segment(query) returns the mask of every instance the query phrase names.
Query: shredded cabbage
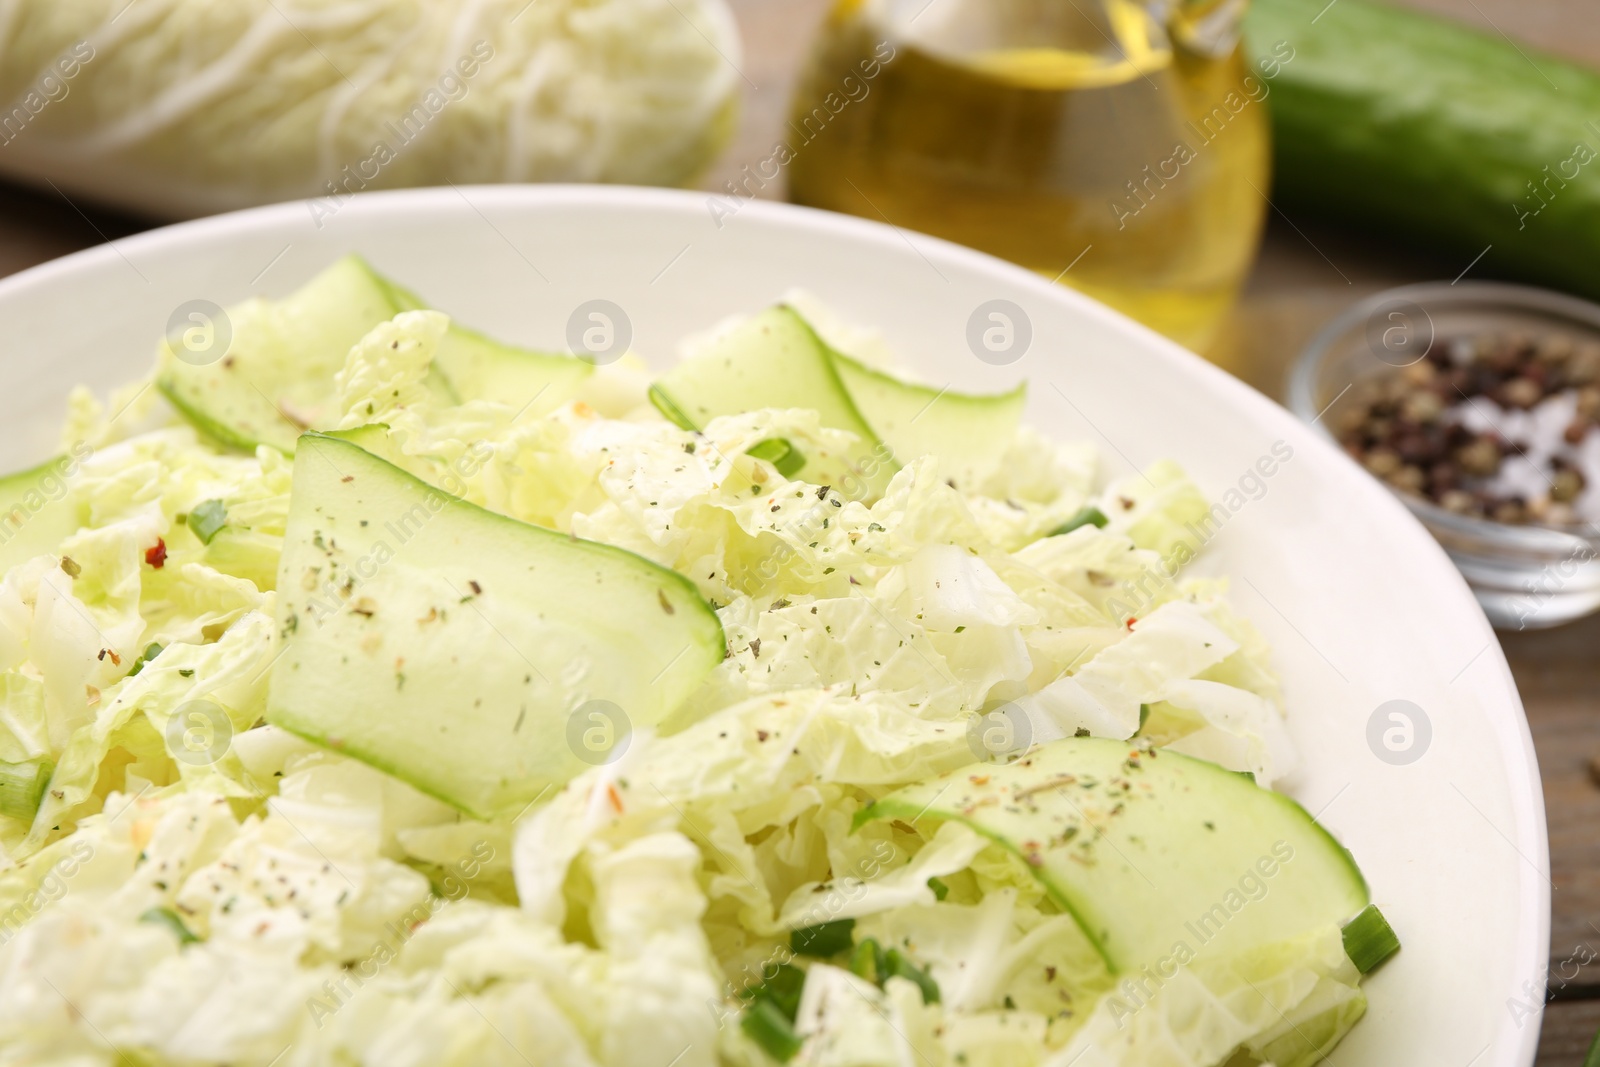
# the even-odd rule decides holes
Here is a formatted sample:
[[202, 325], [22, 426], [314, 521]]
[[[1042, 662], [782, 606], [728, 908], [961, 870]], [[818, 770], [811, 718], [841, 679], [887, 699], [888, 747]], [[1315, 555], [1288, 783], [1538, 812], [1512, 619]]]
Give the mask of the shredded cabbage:
[[[291, 461], [265, 446], [252, 456], [221, 453], [157, 403], [108, 420], [105, 407], [76, 397], [67, 435], [94, 448], [67, 488], [81, 526], [50, 554], [13, 561], [0, 581], [0, 762], [53, 767], [35, 816], [0, 815], [0, 1044], [7, 1062], [47, 1064], [558, 1064], [601, 1067], [770, 1063], [769, 1052], [738, 1023], [748, 994], [788, 963], [807, 971], [793, 1021], [800, 1064], [833, 1067], [1220, 1063], [1239, 1052], [1283, 1067], [1314, 1062], [1360, 1016], [1363, 1000], [1336, 933], [1194, 964], [1134, 1006], [1075, 921], [1051, 904], [1015, 858], [961, 824], [852, 823], [864, 806], [893, 789], [976, 761], [970, 724], [999, 705], [1019, 708], [1035, 743], [1076, 733], [1149, 739], [1274, 782], [1295, 764], [1264, 643], [1213, 583], [1183, 578], [1203, 497], [1171, 463], [1105, 486], [1092, 449], [1019, 430], [1002, 466], [970, 490], [952, 488], [931, 456], [907, 462], [876, 500], [790, 480], [750, 451], [768, 439], [838, 449], [845, 436], [806, 410], [761, 410], [685, 432], [651, 413], [636, 362], [598, 370], [584, 398], [539, 416], [488, 400], [456, 405], [423, 385], [446, 318], [414, 311], [380, 326], [352, 350], [335, 386], [343, 429], [385, 424], [372, 446], [427, 480], [512, 517], [625, 547], [687, 574], [720, 611], [728, 656], [672, 720], [509, 821], [479, 824], [380, 771], [260, 723], [278, 638], [272, 624], [276, 562], [289, 502]], [[843, 918], [932, 977], [937, 1001], [904, 975], [871, 982], [840, 964], [793, 957], [790, 932]], [[1108, 522], [1049, 535], [1090, 503]], [[835, 344], [860, 339], [833, 323]]]

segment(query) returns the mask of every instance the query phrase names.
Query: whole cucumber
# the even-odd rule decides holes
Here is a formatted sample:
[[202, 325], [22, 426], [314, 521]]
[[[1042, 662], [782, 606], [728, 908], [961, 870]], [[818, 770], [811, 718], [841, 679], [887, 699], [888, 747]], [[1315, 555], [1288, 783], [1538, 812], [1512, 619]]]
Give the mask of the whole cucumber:
[[[1281, 68], [1272, 82], [1271, 110], [1275, 145], [1275, 200], [1287, 210], [1329, 215], [1462, 257], [1461, 266], [1489, 247], [1473, 274], [1527, 279], [1600, 300], [1600, 74], [1431, 16], [1361, 0], [1256, 0], [1246, 22], [1248, 45], [1255, 54], [1267, 57], [1277, 46]], [[1281, 41], [1293, 48], [1293, 59], [1282, 62]]]

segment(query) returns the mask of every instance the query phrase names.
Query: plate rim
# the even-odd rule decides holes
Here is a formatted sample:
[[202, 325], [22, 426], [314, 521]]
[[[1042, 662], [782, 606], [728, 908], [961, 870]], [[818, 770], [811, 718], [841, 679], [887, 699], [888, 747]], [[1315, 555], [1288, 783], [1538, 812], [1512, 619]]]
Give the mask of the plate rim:
[[[1499, 761], [1508, 783], [1507, 802], [1518, 840], [1509, 842], [1529, 862], [1518, 866], [1519, 894], [1524, 906], [1516, 918], [1518, 964], [1530, 975], [1545, 975], [1550, 961], [1551, 891], [1548, 825], [1540, 772], [1525, 709], [1499, 640], [1465, 581], [1436, 540], [1403, 504], [1303, 421], [1259, 391], [1165, 337], [1085, 295], [989, 254], [884, 222], [769, 200], [741, 199], [735, 226], [747, 220], [879, 245], [899, 257], [909, 248], [920, 256], [990, 274], [1045, 301], [1056, 302], [1138, 340], [1161, 363], [1186, 376], [1196, 376], [1260, 422], [1318, 458], [1315, 462], [1338, 482], [1340, 493], [1385, 517], [1388, 528], [1403, 529], [1412, 549], [1428, 560], [1433, 585], [1454, 590], [1456, 606], [1487, 644], [1479, 659], [1490, 658], [1503, 699], [1486, 702], [1485, 714], [1500, 742]], [[393, 215], [401, 224], [408, 213], [453, 208], [548, 209], [561, 206], [692, 214], [711, 221], [704, 204], [717, 193], [638, 186], [554, 184], [538, 185], [474, 185], [361, 192], [341, 202], [340, 215]], [[294, 200], [173, 223], [98, 244], [0, 278], [0, 307], [38, 287], [69, 283], [73, 274], [137, 254], [191, 244], [203, 252], [218, 248], [231, 233], [289, 228], [309, 218], [312, 200]], [[1545, 1010], [1542, 1000], [1532, 1024], [1513, 1028], [1503, 1019], [1490, 1046], [1514, 1058], [1502, 1062], [1532, 1067]]]

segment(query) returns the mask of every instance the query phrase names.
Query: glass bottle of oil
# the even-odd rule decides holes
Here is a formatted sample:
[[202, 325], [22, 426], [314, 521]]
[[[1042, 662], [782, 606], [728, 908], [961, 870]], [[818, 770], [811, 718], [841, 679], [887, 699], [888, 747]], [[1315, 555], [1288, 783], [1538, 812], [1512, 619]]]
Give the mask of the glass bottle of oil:
[[1205, 348], [1235, 297], [1256, 249], [1266, 207], [1268, 152], [1265, 79], [1248, 69], [1238, 51], [1237, 28], [1246, 0], [837, 0], [798, 86], [788, 131], [790, 196], [796, 202], [888, 221], [996, 254], [1086, 292], [1195, 349]]

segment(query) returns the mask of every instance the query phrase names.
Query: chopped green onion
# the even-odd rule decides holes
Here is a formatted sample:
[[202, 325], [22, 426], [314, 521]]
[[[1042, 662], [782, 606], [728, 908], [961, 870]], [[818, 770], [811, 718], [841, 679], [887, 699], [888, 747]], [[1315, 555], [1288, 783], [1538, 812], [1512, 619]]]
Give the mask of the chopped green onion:
[[50, 762], [43, 758], [15, 763], [0, 761], [0, 814], [26, 822], [31, 822], [37, 812], [54, 768]]
[[888, 976], [888, 966], [886, 956], [877, 941], [872, 938], [868, 938], [857, 945], [850, 962], [850, 969], [852, 973], [876, 985], [881, 985], [883, 980]]
[[792, 1023], [772, 1001], [758, 998], [745, 1012], [740, 1022], [741, 1030], [771, 1057], [781, 1063], [789, 1061], [798, 1053], [803, 1043], [801, 1038], [795, 1033]]
[[1343, 942], [1346, 953], [1362, 974], [1370, 973], [1401, 948], [1400, 942], [1396, 934], [1376, 906], [1369, 904], [1364, 910], [1343, 927]]
[[1140, 708], [1138, 729], [1142, 731], [1150, 715], [1150, 705], [1141, 703]]
[[805, 466], [805, 457], [788, 441], [781, 438], [770, 438], [759, 442], [745, 451], [748, 456], [771, 463], [784, 478], [791, 478]]
[[792, 931], [790, 936], [791, 950], [800, 955], [826, 959], [848, 950], [852, 946], [855, 919], [848, 918], [823, 923]]
[[157, 657], [163, 650], [163, 646], [156, 643], [150, 643], [131, 668], [127, 677], [134, 677], [141, 673], [145, 665]]
[[930, 877], [927, 881], [927, 885], [933, 892], [938, 901], [944, 901], [948, 895], [949, 891], [948, 885], [938, 877]]
[[1104, 528], [1108, 523], [1108, 518], [1097, 508], [1091, 505], [1082, 508], [1065, 522], [1051, 532], [1048, 536], [1057, 536], [1066, 534], [1086, 525], [1092, 525], [1098, 528]]
[[806, 975], [804, 970], [788, 964], [778, 964], [772, 977], [743, 991], [740, 996], [749, 1001], [770, 1001], [791, 1022], [796, 1016]]
[[138, 921], [164, 927], [176, 937], [181, 945], [196, 943], [200, 940], [187, 926], [174, 910], [163, 907], [152, 907], [141, 914]]
[[900, 977], [911, 981], [919, 987], [924, 1004], [939, 1003], [941, 998], [940, 989], [930, 973], [915, 966], [896, 949], [890, 949], [887, 954], [887, 977]]
[[213, 499], [202, 502], [188, 513], [187, 524], [190, 529], [203, 544], [209, 545], [215, 536], [227, 523], [227, 515], [225, 505], [221, 500]]

